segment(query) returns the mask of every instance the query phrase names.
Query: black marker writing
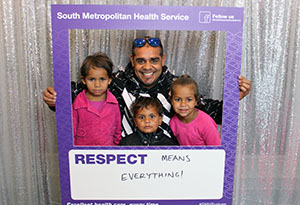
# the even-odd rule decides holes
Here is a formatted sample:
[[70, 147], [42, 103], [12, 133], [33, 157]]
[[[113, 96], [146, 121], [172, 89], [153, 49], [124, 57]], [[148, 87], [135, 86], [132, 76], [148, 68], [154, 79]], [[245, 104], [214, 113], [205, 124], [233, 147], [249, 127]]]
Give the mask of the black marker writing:
[[138, 173], [122, 173], [121, 176], [121, 181], [134, 180], [143, 180], [141, 179], [149, 180], [154, 179], [171, 178], [182, 178], [184, 173], [182, 169], [181, 171], [177, 171], [163, 172], [152, 172], [146, 173], [148, 172]]

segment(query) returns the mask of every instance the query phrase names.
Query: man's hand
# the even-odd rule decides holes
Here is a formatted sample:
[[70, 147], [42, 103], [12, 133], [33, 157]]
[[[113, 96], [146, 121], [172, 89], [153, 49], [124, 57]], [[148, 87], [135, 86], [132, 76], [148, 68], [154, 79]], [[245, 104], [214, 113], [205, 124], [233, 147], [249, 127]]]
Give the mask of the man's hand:
[[55, 107], [56, 99], [56, 93], [53, 87], [48, 87], [44, 92], [44, 94], [43, 99], [46, 104], [50, 107]]
[[238, 80], [240, 92], [240, 96], [239, 98], [240, 100], [244, 98], [245, 96], [249, 94], [251, 88], [251, 84], [250, 80], [249, 80], [242, 76], [239, 76], [238, 79], [240, 80]]

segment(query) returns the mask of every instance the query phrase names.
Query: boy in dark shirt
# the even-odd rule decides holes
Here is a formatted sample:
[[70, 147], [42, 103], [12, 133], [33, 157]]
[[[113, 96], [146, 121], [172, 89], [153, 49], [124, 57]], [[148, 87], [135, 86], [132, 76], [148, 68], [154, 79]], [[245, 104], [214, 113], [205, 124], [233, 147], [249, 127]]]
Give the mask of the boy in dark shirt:
[[154, 98], [149, 97], [145, 97], [139, 96], [131, 106], [131, 111], [133, 115], [135, 126], [136, 124], [135, 132], [127, 136], [121, 140], [119, 145], [124, 146], [153, 146], [178, 145], [177, 140], [172, 136], [171, 138], [164, 134], [162, 129], [158, 127], [162, 124], [163, 107], [160, 102]]

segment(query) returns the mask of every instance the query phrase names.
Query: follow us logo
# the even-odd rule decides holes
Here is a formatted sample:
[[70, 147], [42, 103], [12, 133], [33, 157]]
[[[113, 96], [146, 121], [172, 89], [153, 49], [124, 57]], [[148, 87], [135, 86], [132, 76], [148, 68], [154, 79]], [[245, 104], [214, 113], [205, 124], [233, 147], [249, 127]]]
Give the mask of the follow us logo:
[[211, 12], [209, 11], [200, 11], [199, 14], [199, 23], [210, 23], [211, 21]]

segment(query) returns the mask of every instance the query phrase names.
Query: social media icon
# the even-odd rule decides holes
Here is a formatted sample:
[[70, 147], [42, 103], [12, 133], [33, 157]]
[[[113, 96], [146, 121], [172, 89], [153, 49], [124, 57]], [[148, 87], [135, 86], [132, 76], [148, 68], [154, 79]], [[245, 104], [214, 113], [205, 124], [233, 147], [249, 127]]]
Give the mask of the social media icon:
[[199, 14], [199, 23], [210, 23], [211, 21], [211, 12], [209, 11], [200, 11]]

